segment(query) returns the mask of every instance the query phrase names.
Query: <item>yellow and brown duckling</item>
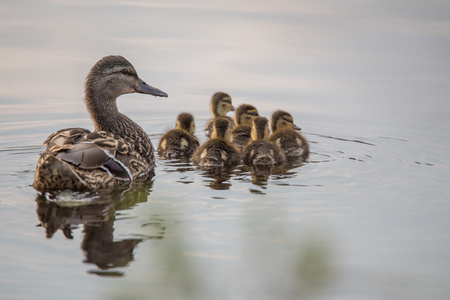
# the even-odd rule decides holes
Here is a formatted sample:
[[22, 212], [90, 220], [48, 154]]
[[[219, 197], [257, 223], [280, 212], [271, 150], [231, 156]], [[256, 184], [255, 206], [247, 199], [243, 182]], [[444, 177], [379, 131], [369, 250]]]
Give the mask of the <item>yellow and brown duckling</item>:
[[206, 134], [208, 138], [211, 137], [212, 130], [212, 126], [215, 119], [221, 117], [226, 118], [230, 123], [232, 128], [236, 125], [231, 117], [226, 116], [227, 113], [236, 110], [232, 104], [232, 99], [227, 93], [221, 92], [216, 92], [212, 97], [210, 103], [210, 111], [213, 117], [213, 118], [209, 120], [205, 127]]
[[153, 175], [155, 163], [153, 146], [147, 134], [141, 127], [126, 116], [119, 112], [116, 102], [116, 98], [124, 94], [136, 92], [163, 97], [167, 97], [166, 93], [147, 84], [139, 78], [134, 67], [123, 56], [108, 56], [103, 58], [94, 65], [87, 76], [85, 84], [85, 103], [95, 127], [94, 132], [81, 128], [70, 128], [59, 130], [48, 137], [43, 144], [48, 147], [38, 160], [33, 186], [40, 191], [70, 189], [79, 190], [90, 189], [109, 188], [138, 179], [145, 180]]
[[177, 118], [176, 125], [175, 129], [170, 130], [163, 135], [160, 140], [158, 147], [158, 153], [160, 156], [164, 156], [168, 158], [177, 157], [189, 157], [192, 155], [199, 145], [199, 141], [195, 135], [195, 129], [196, 131], [194, 118], [191, 114], [187, 113], [181, 113]]
[[192, 156], [192, 160], [194, 163], [203, 167], [227, 167], [239, 164], [240, 160], [240, 154], [237, 148], [230, 143], [231, 133], [230, 122], [224, 118], [218, 118], [213, 122], [211, 139], [199, 147]]
[[252, 122], [259, 115], [258, 111], [254, 106], [247, 104], [242, 104], [236, 109], [235, 114], [235, 122], [237, 126], [232, 130], [232, 134], [231, 141], [241, 152], [251, 139]]
[[284, 155], [280, 148], [273, 142], [268, 140], [270, 135], [269, 122], [267, 118], [263, 117], [257, 117], [253, 120], [253, 124], [251, 130], [251, 135], [252, 141], [244, 148], [243, 153], [242, 159], [244, 164], [257, 166], [261, 165], [268, 166], [278, 166], [282, 165], [285, 161]]
[[269, 140], [272, 141], [279, 146], [285, 155], [286, 159], [293, 158], [301, 158], [304, 162], [309, 156], [309, 143], [300, 133], [294, 130], [301, 130], [301, 128], [294, 124], [292, 115], [285, 111], [279, 110], [272, 114], [271, 121], [271, 128], [273, 133]]

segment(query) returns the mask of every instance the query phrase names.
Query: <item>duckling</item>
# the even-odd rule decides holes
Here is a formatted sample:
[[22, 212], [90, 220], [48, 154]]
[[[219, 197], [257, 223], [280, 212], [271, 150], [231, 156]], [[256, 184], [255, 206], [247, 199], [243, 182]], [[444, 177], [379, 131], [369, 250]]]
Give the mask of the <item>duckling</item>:
[[174, 157], [190, 157], [199, 145], [199, 141], [195, 135], [195, 125], [194, 118], [191, 114], [187, 113], [181, 113], [177, 118], [176, 125], [175, 129], [173, 129], [165, 133], [161, 138], [158, 147], [158, 151], [159, 155], [164, 156], [169, 158]]
[[261, 165], [272, 166], [280, 166], [285, 162], [285, 158], [283, 153], [279, 147], [273, 142], [268, 140], [270, 135], [269, 122], [267, 118], [263, 117], [256, 117], [253, 121], [251, 131], [251, 135], [252, 141], [244, 148], [243, 155], [242, 159], [244, 164], [257, 166]]
[[68, 128], [60, 130], [52, 134], [43, 143], [47, 147], [38, 160], [33, 186], [39, 191], [68, 189], [79, 190], [105, 188], [109, 188], [138, 179], [145, 180], [153, 176], [155, 163], [153, 146], [146, 132], [137, 124], [128, 117], [119, 112], [116, 102], [116, 98], [124, 94], [136, 92], [162, 97], [168, 97], [166, 93], [145, 83], [137, 74], [131, 63], [121, 56], [106, 56], [97, 62], [92, 68], [87, 76], [85, 84], [85, 102], [87, 109], [94, 124], [95, 132], [81, 128]]
[[307, 140], [299, 133], [294, 130], [301, 130], [301, 128], [294, 124], [293, 117], [288, 112], [279, 110], [272, 114], [271, 121], [271, 128], [273, 133], [269, 140], [275, 142], [281, 149], [284, 152], [286, 159], [296, 157], [300, 158], [304, 161], [308, 158], [309, 154], [309, 144]]
[[251, 135], [252, 121], [259, 115], [258, 110], [254, 106], [246, 104], [242, 104], [236, 109], [235, 116], [235, 123], [238, 125], [232, 131], [232, 135], [231, 142], [242, 152], [243, 149], [251, 139]]
[[206, 134], [209, 139], [211, 136], [213, 123], [215, 119], [219, 117], [223, 117], [227, 119], [230, 123], [232, 129], [235, 125], [233, 119], [225, 115], [229, 112], [236, 110], [232, 104], [232, 99], [227, 93], [221, 92], [216, 92], [212, 97], [210, 103], [210, 111], [213, 117], [213, 118], [209, 120], [205, 127]]
[[231, 130], [231, 126], [228, 120], [224, 118], [217, 118], [213, 123], [213, 128], [210, 141], [209, 140], [198, 148], [197, 149], [192, 156], [192, 160], [194, 163], [204, 167], [227, 167], [237, 165], [240, 161], [240, 154], [237, 148], [230, 143]]

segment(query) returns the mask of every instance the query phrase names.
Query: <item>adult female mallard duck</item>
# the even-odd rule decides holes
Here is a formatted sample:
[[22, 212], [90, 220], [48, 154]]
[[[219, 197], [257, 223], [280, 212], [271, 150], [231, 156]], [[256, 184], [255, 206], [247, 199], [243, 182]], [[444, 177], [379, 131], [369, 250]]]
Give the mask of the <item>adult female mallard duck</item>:
[[110, 188], [125, 182], [130, 182], [136, 179], [145, 179], [152, 176], [155, 163], [152, 143], [144, 130], [129, 118], [119, 112], [116, 102], [116, 98], [124, 94], [136, 92], [163, 97], [167, 97], [166, 93], [147, 84], [139, 78], [133, 66], [123, 56], [108, 56], [103, 58], [94, 65], [87, 76], [85, 84], [85, 103], [95, 128], [94, 132], [81, 128], [68, 128], [57, 131], [48, 137], [43, 144], [48, 147], [38, 160], [33, 186], [40, 191], [68, 189], [81, 190], [87, 189]]
[[244, 148], [243, 155], [242, 159], [245, 164], [250, 165], [255, 165], [278, 166], [282, 165], [285, 161], [284, 155], [280, 148], [273, 142], [268, 140], [270, 135], [269, 122], [267, 118], [263, 117], [256, 117], [253, 121], [251, 132], [252, 141]]
[[287, 111], [278, 110], [272, 114], [271, 121], [271, 128], [273, 133], [269, 140], [275, 142], [281, 149], [285, 155], [286, 159], [291, 158], [300, 158], [304, 161], [308, 158], [309, 154], [309, 145], [307, 140], [299, 133], [294, 130], [301, 130], [301, 128], [294, 124], [293, 117]]
[[209, 140], [197, 149], [192, 156], [192, 160], [194, 163], [204, 167], [226, 167], [236, 165], [240, 162], [240, 154], [237, 148], [230, 143], [231, 128], [230, 122], [224, 118], [217, 118], [213, 123], [213, 128], [210, 141]]
[[196, 130], [195, 125], [194, 118], [191, 114], [187, 113], [181, 113], [177, 118], [176, 125], [175, 129], [170, 130], [163, 135], [160, 140], [158, 147], [158, 152], [160, 156], [164, 156], [169, 158], [174, 157], [190, 157], [199, 145], [199, 140], [194, 136]]
[[236, 109], [235, 114], [235, 123], [238, 125], [232, 131], [232, 135], [231, 142], [242, 152], [243, 149], [248, 143], [251, 139], [252, 121], [259, 115], [258, 111], [254, 106], [247, 104], [242, 104]]
[[209, 120], [205, 127], [206, 134], [208, 138], [211, 137], [212, 129], [214, 120], [219, 117], [226, 118], [231, 124], [232, 129], [235, 125], [233, 119], [225, 115], [229, 112], [236, 110], [232, 104], [232, 98], [227, 94], [223, 92], [216, 92], [212, 97], [210, 103], [210, 111], [213, 117], [213, 118]]

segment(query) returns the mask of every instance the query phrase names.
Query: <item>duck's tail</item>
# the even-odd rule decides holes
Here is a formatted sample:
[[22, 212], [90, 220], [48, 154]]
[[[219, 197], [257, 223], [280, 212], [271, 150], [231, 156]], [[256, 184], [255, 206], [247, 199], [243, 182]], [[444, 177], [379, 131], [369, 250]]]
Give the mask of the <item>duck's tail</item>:
[[65, 162], [53, 156], [55, 155], [43, 153], [39, 159], [36, 169], [33, 185], [38, 191], [71, 189], [77, 190], [81, 190], [85, 188], [86, 184], [70, 166]]

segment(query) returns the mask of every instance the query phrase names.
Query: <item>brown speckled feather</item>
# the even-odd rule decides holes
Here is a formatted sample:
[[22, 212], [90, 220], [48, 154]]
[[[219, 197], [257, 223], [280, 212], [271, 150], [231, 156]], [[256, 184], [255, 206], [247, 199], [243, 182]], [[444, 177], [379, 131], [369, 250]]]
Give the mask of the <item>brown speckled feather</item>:
[[150, 173], [153, 169], [142, 163], [144, 158], [121, 139], [116, 138], [113, 134], [102, 132], [91, 132], [85, 129], [77, 128], [75, 129], [61, 130], [51, 136], [46, 140], [47, 148], [40, 158], [37, 166], [34, 185], [38, 190], [62, 189], [66, 188], [77, 189], [85, 189], [94, 187], [113, 187]]

